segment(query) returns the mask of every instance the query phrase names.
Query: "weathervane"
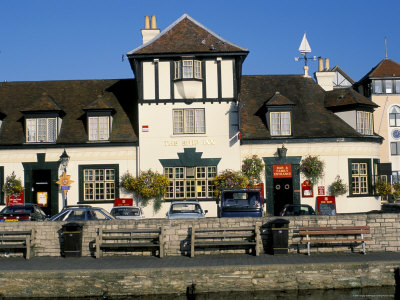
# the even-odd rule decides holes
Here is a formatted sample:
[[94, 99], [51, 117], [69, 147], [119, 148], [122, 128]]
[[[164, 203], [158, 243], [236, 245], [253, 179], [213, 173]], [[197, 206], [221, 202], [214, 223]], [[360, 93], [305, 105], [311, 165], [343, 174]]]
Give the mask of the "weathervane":
[[308, 42], [306, 37], [306, 33], [304, 33], [304, 35], [300, 45], [299, 50], [300, 54], [304, 57], [295, 57], [295, 61], [304, 60], [305, 64], [304, 66], [305, 76], [308, 76], [308, 69], [307, 62], [309, 59], [314, 61], [318, 58], [316, 56], [308, 57], [307, 54], [311, 52], [311, 48]]

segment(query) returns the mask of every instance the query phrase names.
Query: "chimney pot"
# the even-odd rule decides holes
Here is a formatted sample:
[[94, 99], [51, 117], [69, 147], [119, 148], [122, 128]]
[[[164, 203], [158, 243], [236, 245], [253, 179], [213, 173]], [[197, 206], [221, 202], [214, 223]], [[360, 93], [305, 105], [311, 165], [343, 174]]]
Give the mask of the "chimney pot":
[[329, 71], [330, 67], [329, 69], [329, 58], [326, 58], [325, 61], [325, 71]]
[[157, 29], [156, 18], [155, 14], [154, 16], [153, 14], [151, 21], [151, 29]]
[[318, 71], [321, 72], [323, 71], [323, 59], [322, 57], [318, 57]]
[[150, 20], [149, 16], [145, 16], [145, 28], [143, 29], [150, 29]]

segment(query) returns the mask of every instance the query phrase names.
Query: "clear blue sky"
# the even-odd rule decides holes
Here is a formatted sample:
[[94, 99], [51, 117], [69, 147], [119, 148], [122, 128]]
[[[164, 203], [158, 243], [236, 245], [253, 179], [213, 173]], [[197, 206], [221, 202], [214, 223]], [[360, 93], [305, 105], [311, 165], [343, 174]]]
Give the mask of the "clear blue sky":
[[[367, 0], [306, 1], [230, 0], [168, 0], [67, 0], [0, 0], [0, 81], [30, 81], [53, 80], [131, 78], [133, 74], [127, 61], [121, 62], [121, 56], [142, 44], [140, 30], [144, 27], [144, 15], [157, 15], [157, 26], [162, 30], [186, 13], [227, 40], [250, 50], [243, 67], [243, 74], [299, 74], [303, 72], [303, 62], [295, 62], [294, 57], [299, 56], [298, 48], [305, 31], [312, 50], [311, 55], [329, 57], [332, 67], [337, 64], [356, 82], [385, 56], [384, 37], [387, 37], [388, 57], [400, 63], [400, 0], [371, 1]], [[310, 62], [310, 71], [315, 72], [317, 62]]]

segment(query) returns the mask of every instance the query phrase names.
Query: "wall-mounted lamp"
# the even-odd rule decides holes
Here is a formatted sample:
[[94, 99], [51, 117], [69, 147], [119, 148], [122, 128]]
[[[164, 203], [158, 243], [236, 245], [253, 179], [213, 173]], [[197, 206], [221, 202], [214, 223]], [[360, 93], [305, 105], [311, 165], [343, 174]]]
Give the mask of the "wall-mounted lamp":
[[277, 149], [279, 157], [282, 158], [286, 157], [287, 150], [289, 150], [284, 146], [286, 145], [282, 144], [282, 147]]
[[60, 157], [60, 165], [63, 167], [63, 171], [66, 172], [66, 167], [67, 169], [68, 163], [70, 158], [66, 152], [65, 148], [64, 150]]

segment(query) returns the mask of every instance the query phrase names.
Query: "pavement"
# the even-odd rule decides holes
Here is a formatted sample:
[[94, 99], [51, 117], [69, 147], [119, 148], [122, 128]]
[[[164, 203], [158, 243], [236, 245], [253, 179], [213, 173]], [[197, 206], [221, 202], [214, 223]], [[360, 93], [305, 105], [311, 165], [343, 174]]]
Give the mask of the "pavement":
[[200, 255], [193, 258], [182, 256], [173, 256], [161, 258], [150, 256], [115, 256], [105, 257], [98, 259], [91, 257], [34, 257], [29, 260], [19, 257], [0, 257], [0, 272], [14, 272], [45, 271], [110, 270], [178, 268], [203, 267], [228, 266], [250, 266], [273, 265], [295, 265], [300, 264], [304, 265], [321, 264], [375, 263], [384, 262], [392, 262], [400, 264], [400, 252], [370, 252], [365, 255], [358, 253], [313, 253], [309, 256], [304, 254], [271, 255], [263, 254], [257, 257], [247, 254]]

